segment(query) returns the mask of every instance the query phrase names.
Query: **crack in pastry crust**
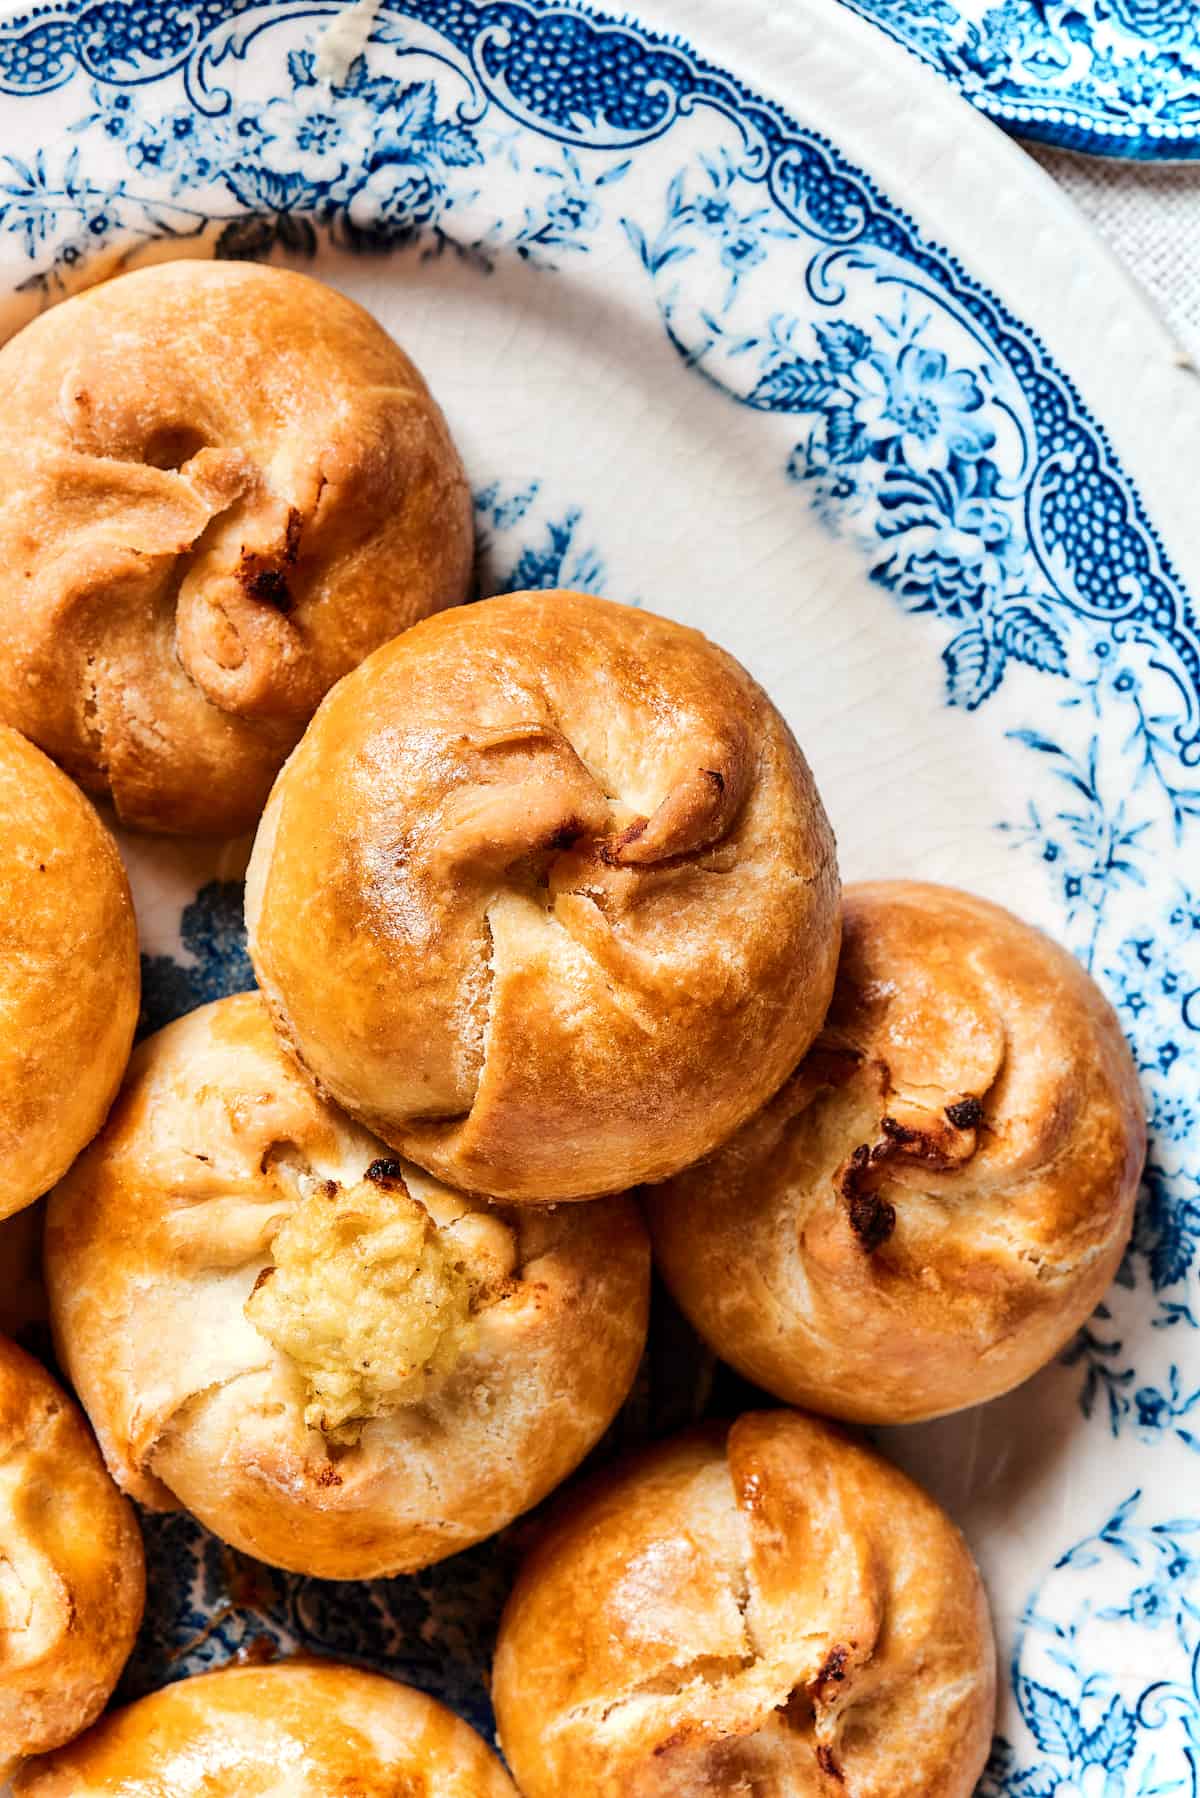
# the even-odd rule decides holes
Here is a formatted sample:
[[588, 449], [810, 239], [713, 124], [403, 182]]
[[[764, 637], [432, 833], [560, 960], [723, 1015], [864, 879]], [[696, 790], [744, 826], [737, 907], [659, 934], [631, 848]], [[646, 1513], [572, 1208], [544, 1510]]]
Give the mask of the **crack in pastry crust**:
[[584, 1197], [665, 1175], [709, 1149], [774, 1089], [815, 1032], [829, 993], [838, 937], [834, 843], [806, 766], [783, 721], [743, 669], [694, 631], [584, 594], [514, 594], [424, 623], [377, 654], [322, 707], [276, 788], [257, 837], [246, 889], [251, 955], [281, 1033], [321, 1089], [410, 1158], [457, 1185], [515, 1201]]
[[124, 822], [154, 829], [232, 834], [253, 824], [279, 766], [327, 689], [371, 650], [425, 613], [465, 598], [474, 532], [466, 482], [440, 413], [405, 354], [355, 304], [303, 275], [233, 263], [162, 264], [104, 283], [49, 310], [0, 351], [0, 418], [6, 427], [0, 512], [0, 715], [42, 746], [90, 791], [110, 797]]
[[53, 1195], [47, 1221], [46, 1265], [56, 1337], [119, 1484], [152, 1507], [187, 1506], [221, 1536], [262, 1559], [326, 1577], [363, 1577], [415, 1569], [492, 1533], [555, 1486], [602, 1434], [627, 1393], [644, 1341], [648, 1310], [649, 1248], [635, 1206], [623, 1198], [588, 1207], [511, 1212], [439, 1185], [318, 1098], [279, 1048], [261, 996], [249, 993], [198, 1010], [140, 1046], [106, 1129]]
[[951, 889], [892, 881], [852, 887], [846, 893], [843, 955], [829, 1017], [813, 1049], [760, 1114], [704, 1164], [649, 1194], [648, 1210], [663, 1275], [692, 1321], [723, 1357], [783, 1399], [861, 1421], [902, 1422], [995, 1397], [1047, 1362], [1097, 1304], [1124, 1251], [1145, 1147], [1145, 1128], [1134, 1066], [1111, 1007], [1068, 953], [997, 907]]
[[562, 1506], [519, 1576], [502, 1624], [492, 1682], [502, 1742], [526, 1798], [547, 1798], [575, 1788], [601, 1798], [829, 1797], [842, 1792], [876, 1798], [968, 1798], [988, 1752], [995, 1695], [994, 1653], [980, 1581], [959, 1535], [933, 1503], [885, 1463], [816, 1421], [780, 1411], [750, 1416], [666, 1443], [585, 1489], [572, 1508]]

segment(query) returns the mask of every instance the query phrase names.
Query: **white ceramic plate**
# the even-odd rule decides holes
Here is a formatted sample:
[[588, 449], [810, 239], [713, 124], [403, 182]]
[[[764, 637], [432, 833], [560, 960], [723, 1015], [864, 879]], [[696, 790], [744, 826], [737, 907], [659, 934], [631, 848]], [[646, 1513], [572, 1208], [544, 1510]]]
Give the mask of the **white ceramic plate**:
[[[539, 0], [386, 0], [377, 7], [323, 0], [98, 6], [67, 0], [2, 39], [29, 78], [0, 114], [0, 271], [13, 322], [132, 254], [287, 255], [364, 300], [419, 359], [449, 414], [477, 490], [484, 586], [571, 584], [600, 590], [695, 622], [745, 660], [778, 699], [808, 751], [836, 826], [846, 876], [913, 874], [967, 884], [1041, 922], [1075, 948], [1118, 1003], [1145, 1078], [1154, 1142], [1137, 1238], [1111, 1299], [1062, 1363], [1003, 1402], [887, 1441], [964, 1523], [988, 1577], [1007, 1675], [989, 1798], [1198, 1792], [1200, 1609], [1200, 784], [1200, 647], [1193, 601], [1200, 565], [1193, 483], [1200, 417], [1195, 381], [1157, 321], [1046, 178], [932, 74], [830, 0], [789, 0], [786, 6], [646, 0], [638, 26]], [[127, 1690], [221, 1661], [259, 1635], [372, 1660], [438, 1692], [486, 1728], [484, 1670], [509, 1550], [491, 1545], [416, 1578], [354, 1588], [283, 1577], [232, 1557], [182, 1518], [148, 1523], [154, 1598]], [[127, 844], [141, 906], [148, 1013], [153, 1023], [249, 979], [240, 936], [240, 853], [140, 842]], [[674, 1424], [699, 1404], [695, 1354], [665, 1317], [621, 1438]]]

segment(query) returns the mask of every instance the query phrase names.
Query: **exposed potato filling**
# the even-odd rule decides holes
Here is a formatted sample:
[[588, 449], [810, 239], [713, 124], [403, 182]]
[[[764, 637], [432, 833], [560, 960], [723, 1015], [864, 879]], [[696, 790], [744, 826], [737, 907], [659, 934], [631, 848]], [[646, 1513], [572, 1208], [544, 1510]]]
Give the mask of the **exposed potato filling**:
[[307, 1385], [306, 1423], [337, 1445], [353, 1444], [366, 1421], [422, 1399], [432, 1378], [449, 1372], [474, 1336], [471, 1306], [474, 1287], [452, 1241], [444, 1240], [426, 1209], [396, 1180], [383, 1185], [365, 1179], [352, 1187], [320, 1182], [298, 1203], [273, 1237], [272, 1267], [265, 1270], [245, 1307], [255, 1328], [296, 1363]]

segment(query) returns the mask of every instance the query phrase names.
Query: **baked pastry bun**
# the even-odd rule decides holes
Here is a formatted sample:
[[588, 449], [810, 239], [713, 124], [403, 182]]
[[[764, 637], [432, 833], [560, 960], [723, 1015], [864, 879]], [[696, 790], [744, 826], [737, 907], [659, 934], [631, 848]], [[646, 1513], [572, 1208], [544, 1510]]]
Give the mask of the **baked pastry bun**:
[[281, 1034], [322, 1089], [405, 1155], [457, 1186], [514, 1201], [576, 1198], [670, 1175], [721, 1141], [775, 1089], [818, 1029], [831, 991], [838, 940], [838, 884], [832, 836], [807, 767], [784, 721], [744, 669], [695, 630], [581, 593], [512, 594], [429, 620], [378, 652], [329, 696], [279, 779], [257, 836], [246, 886], [251, 957]]
[[53, 1194], [47, 1216], [46, 1271], [56, 1343], [120, 1486], [152, 1508], [186, 1507], [223, 1539], [263, 1561], [326, 1578], [363, 1578], [417, 1569], [491, 1535], [559, 1483], [601, 1436], [628, 1392], [646, 1339], [650, 1249], [637, 1208], [627, 1197], [553, 1212], [492, 1209], [427, 1178], [318, 1098], [281, 1052], [258, 994], [223, 999], [177, 1021], [140, 1046], [107, 1128]]
[[410, 360], [363, 309], [304, 275], [251, 264], [188, 260], [149, 267], [94, 287], [44, 312], [0, 350], [0, 718], [22, 730], [91, 792], [109, 796], [124, 823], [149, 830], [232, 835], [253, 827], [276, 772], [327, 688], [376, 646], [429, 612], [464, 599], [472, 567], [473, 527], [468, 486], [442, 415]]
[[1077, 961], [1049, 938], [991, 903], [945, 887], [880, 881], [847, 889], [839, 976], [826, 1028], [807, 1057], [767, 1107], [708, 1161], [646, 1197], [659, 1266], [678, 1302], [710, 1346], [749, 1378], [787, 1401], [851, 1419], [883, 1423], [928, 1418], [992, 1398], [1019, 1383], [1052, 1358], [1096, 1306], [1114, 1275], [1128, 1238], [1145, 1146], [1145, 1126], [1134, 1065], [1113, 1010]]
[[98, 1716], [116, 1684], [135, 1639], [144, 1604], [145, 1582], [142, 1543], [132, 1509], [111, 1481], [81, 1412], [37, 1361], [0, 1336], [0, 1785], [23, 1756], [39, 1753], [69, 1741]]
[[293, 1661], [262, 1667], [230, 1667], [172, 1684], [107, 1717], [73, 1745], [25, 1768], [16, 1781], [17, 1798], [210, 1798], [251, 1798], [252, 1794], [285, 1793], [292, 1798], [519, 1798], [500, 1763], [474, 1730], [430, 1696], [389, 1679], [332, 1662]]
[[4, 839], [0, 866], [0, 1219], [26, 1206], [46, 1192], [100, 1127], [126, 1067], [137, 1021], [140, 986], [136, 923], [127, 878], [115, 843], [84, 796], [45, 756], [17, 733], [0, 724], [0, 817]]
[[503, 1751], [525, 1798], [559, 1798], [574, 1791], [592, 1798], [846, 1798], [970, 1798], [989, 1752], [995, 1704], [994, 1648], [982, 1585], [962, 1537], [935, 1503], [889, 1464], [820, 1421], [789, 1412], [767, 1412], [688, 1434], [654, 1448], [568, 1503], [523, 1568], [502, 1619], [493, 1673], [493, 1694]]

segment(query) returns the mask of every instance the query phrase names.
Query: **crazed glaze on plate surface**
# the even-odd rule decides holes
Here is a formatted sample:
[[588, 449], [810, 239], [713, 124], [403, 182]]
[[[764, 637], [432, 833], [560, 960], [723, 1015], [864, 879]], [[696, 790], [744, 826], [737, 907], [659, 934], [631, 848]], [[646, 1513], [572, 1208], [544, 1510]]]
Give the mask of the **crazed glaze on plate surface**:
[[[157, 253], [288, 254], [363, 298], [413, 352], [446, 407], [475, 484], [483, 590], [567, 584], [654, 606], [708, 629], [765, 680], [804, 741], [840, 837], [847, 876], [914, 874], [972, 885], [1047, 925], [1082, 957], [1116, 1002], [1145, 1080], [1153, 1148], [1135, 1239], [1112, 1296], [1058, 1367], [985, 1411], [891, 1436], [887, 1445], [963, 1519], [990, 1582], [1009, 1681], [986, 1798], [1196, 1794], [1200, 1777], [1200, 1483], [1200, 1072], [1200, 652], [1194, 607], [1107, 435], [1034, 331], [920, 232], [899, 202], [823, 137], [684, 45], [540, 0], [393, 0], [379, 7], [363, 52], [318, 60], [329, 4], [88, 7], [76, 1], [4, 29], [0, 75], [10, 94], [0, 126], [0, 246], [15, 319], [138, 243]], [[222, 1661], [259, 1638], [360, 1658], [414, 1679], [487, 1728], [483, 1671], [514, 1545], [486, 1547], [410, 1580], [347, 1588], [270, 1573], [232, 1555], [181, 1517], [148, 1525], [154, 1601], [127, 1691]], [[142, 911], [148, 1026], [250, 980], [240, 923], [241, 848], [196, 850], [127, 842]], [[703, 1400], [695, 1351], [665, 1318], [618, 1441], [674, 1425]], [[881, 60], [888, 80], [905, 78], [905, 59], [861, 32]], [[986, 169], [991, 139], [966, 116], [962, 128]]]

